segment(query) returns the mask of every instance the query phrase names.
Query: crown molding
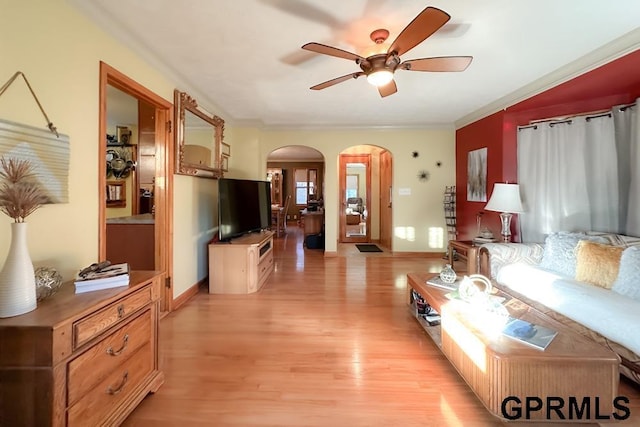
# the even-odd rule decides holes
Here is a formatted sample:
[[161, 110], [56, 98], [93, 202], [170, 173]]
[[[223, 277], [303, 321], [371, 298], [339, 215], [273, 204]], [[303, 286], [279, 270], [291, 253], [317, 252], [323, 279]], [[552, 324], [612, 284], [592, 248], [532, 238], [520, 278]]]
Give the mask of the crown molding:
[[455, 122], [455, 128], [459, 129], [488, 116], [532, 97], [619, 58], [640, 48], [640, 27], [564, 66], [497, 100], [461, 118]]

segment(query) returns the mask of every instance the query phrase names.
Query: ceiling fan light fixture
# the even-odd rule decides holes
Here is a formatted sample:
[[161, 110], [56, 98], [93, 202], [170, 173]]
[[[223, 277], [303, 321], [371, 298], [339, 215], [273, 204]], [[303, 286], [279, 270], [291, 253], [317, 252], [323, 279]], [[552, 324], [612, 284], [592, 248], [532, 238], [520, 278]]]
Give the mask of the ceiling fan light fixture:
[[381, 69], [370, 72], [367, 76], [367, 81], [372, 85], [378, 87], [384, 86], [390, 82], [393, 78], [393, 72], [387, 69]]

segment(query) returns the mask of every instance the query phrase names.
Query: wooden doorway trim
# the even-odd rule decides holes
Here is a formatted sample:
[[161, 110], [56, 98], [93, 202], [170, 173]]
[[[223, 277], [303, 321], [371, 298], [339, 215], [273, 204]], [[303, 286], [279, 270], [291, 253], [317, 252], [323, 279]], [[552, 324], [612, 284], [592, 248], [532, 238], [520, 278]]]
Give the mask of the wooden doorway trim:
[[340, 235], [338, 241], [341, 243], [359, 243], [370, 242], [371, 230], [371, 220], [368, 214], [366, 218], [366, 231], [365, 236], [359, 237], [346, 237], [346, 172], [346, 167], [347, 163], [364, 163], [367, 171], [366, 176], [366, 194], [364, 198], [366, 207], [370, 212], [371, 208], [371, 154], [365, 154], [358, 155], [348, 154], [340, 154], [339, 169], [339, 185], [340, 189], [339, 194], [340, 199], [339, 204], [339, 231]]
[[392, 155], [388, 150], [384, 150], [380, 155], [380, 185], [379, 189], [380, 207], [380, 245], [392, 251], [393, 237], [392, 222], [392, 192], [393, 186], [392, 182], [393, 170], [393, 160]]
[[135, 81], [104, 62], [100, 62], [99, 111], [99, 133], [98, 137], [99, 209], [98, 217], [99, 223], [99, 260], [106, 260], [106, 164], [104, 157], [106, 152], [107, 106], [107, 86], [112, 86], [130, 95], [139, 100], [143, 100], [156, 108], [155, 132], [156, 162], [154, 198], [155, 209], [154, 246], [155, 269], [161, 272], [164, 283], [161, 299], [161, 311], [167, 312], [172, 310], [173, 293], [171, 281], [172, 275], [172, 264], [173, 242], [172, 237], [173, 209], [173, 135], [172, 131], [173, 104], [149, 90]]

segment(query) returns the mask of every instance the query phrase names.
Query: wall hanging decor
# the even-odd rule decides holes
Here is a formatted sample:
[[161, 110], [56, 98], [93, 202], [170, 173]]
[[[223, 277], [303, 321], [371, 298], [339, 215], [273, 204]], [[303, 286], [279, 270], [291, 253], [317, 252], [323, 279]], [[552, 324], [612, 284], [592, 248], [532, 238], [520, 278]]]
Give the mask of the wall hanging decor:
[[487, 147], [468, 152], [467, 177], [467, 201], [487, 202], [486, 184], [487, 178]]
[[47, 129], [44, 129], [0, 119], [0, 153], [9, 158], [28, 161], [33, 167], [33, 178], [39, 183], [46, 194], [48, 203], [68, 203], [69, 140], [69, 136], [60, 134], [48, 117], [25, 76], [22, 72], [18, 71], [0, 89], [0, 97], [18, 76], [22, 76], [34, 99], [47, 122]]

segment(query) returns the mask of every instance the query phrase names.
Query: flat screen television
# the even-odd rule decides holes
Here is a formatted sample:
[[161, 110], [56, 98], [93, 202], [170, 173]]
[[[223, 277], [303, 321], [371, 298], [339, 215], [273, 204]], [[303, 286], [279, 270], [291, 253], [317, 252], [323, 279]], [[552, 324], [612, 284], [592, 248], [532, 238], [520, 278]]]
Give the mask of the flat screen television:
[[219, 221], [218, 236], [220, 241], [227, 241], [235, 237], [269, 228], [271, 224], [271, 199], [270, 182], [253, 180], [222, 178], [218, 180], [218, 215]]

